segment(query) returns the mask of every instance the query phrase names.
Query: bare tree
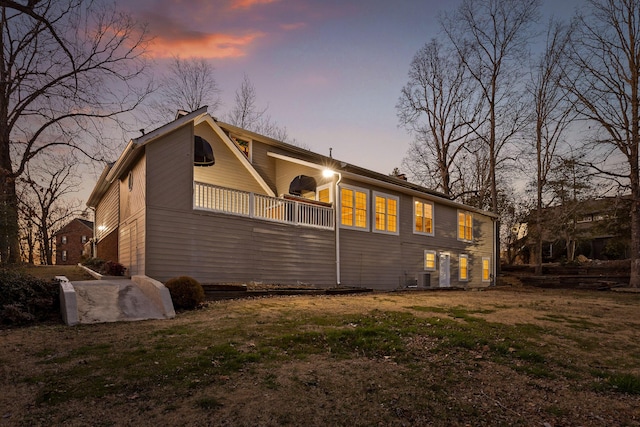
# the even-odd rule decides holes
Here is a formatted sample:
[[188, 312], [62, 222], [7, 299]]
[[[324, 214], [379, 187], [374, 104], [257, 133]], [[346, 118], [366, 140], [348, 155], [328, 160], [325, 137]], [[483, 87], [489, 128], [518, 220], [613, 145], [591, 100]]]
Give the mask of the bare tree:
[[624, 160], [616, 162], [595, 162], [591, 165], [599, 172], [615, 179], [625, 180], [624, 184], [630, 191], [633, 202], [631, 206], [631, 270], [630, 287], [640, 287], [640, 166], [639, 162], [640, 146], [640, 2], [636, 0], [588, 0], [588, 14], [579, 16], [577, 32], [571, 56], [576, 72], [564, 81], [568, 89], [576, 96], [580, 114], [594, 125], [595, 134], [590, 149], [599, 153], [602, 159], [608, 159], [611, 153], [618, 153]]
[[532, 69], [531, 78], [528, 88], [533, 104], [534, 115], [533, 122], [535, 129], [534, 145], [536, 165], [536, 176], [535, 180], [536, 192], [536, 252], [536, 274], [542, 274], [543, 228], [543, 208], [546, 207], [543, 200], [549, 174], [555, 165], [558, 146], [573, 118], [573, 106], [568, 94], [561, 86], [560, 80], [566, 67], [567, 55], [566, 50], [569, 44], [572, 28], [556, 22], [550, 22], [548, 27], [545, 49]]
[[411, 62], [408, 75], [410, 80], [404, 87], [396, 107], [400, 123], [415, 137], [404, 163], [411, 172], [415, 179], [426, 185], [432, 185], [438, 190], [456, 199], [456, 191], [460, 193], [462, 176], [456, 174], [456, 162], [469, 140], [473, 139], [481, 110], [481, 105], [476, 96], [476, 87], [470, 76], [467, 68], [457, 51], [444, 46], [440, 41], [433, 39], [418, 51]]
[[41, 257], [41, 264], [53, 265], [53, 236], [67, 221], [81, 213], [81, 202], [68, 197], [79, 190], [81, 179], [77, 172], [77, 163], [72, 156], [47, 156], [46, 161], [28, 166], [24, 175], [20, 180], [23, 185], [23, 192], [20, 198], [20, 210], [26, 218], [27, 222], [32, 222], [38, 230], [37, 234]]
[[167, 74], [161, 79], [157, 95], [157, 99], [151, 102], [151, 120], [163, 123], [173, 118], [178, 110], [194, 111], [206, 105], [210, 113], [214, 113], [221, 105], [220, 89], [215, 78], [215, 69], [205, 58], [195, 58], [183, 59], [178, 56], [173, 58]]
[[244, 129], [253, 130], [259, 127], [260, 121], [266, 112], [267, 108], [261, 109], [257, 108], [257, 96], [255, 87], [246, 73], [240, 86], [235, 93], [235, 103], [228, 115], [227, 121], [233, 125]]
[[489, 152], [489, 173], [491, 204], [491, 211], [498, 213], [498, 205], [497, 169], [502, 158], [502, 152], [506, 146], [521, 129], [525, 116], [518, 86], [521, 66], [527, 53], [527, 48], [532, 36], [532, 26], [537, 20], [540, 0], [464, 0], [455, 13], [443, 15], [441, 21], [442, 28], [457, 50], [471, 77], [479, 86], [486, 110], [486, 126], [481, 128], [478, 133], [488, 146]]
[[235, 104], [227, 115], [226, 120], [232, 125], [264, 135], [277, 140], [306, 148], [290, 137], [286, 128], [279, 125], [267, 114], [268, 107], [259, 108], [257, 102], [257, 93], [255, 87], [245, 73], [240, 87], [235, 93]]
[[151, 90], [143, 79], [146, 68], [145, 52], [147, 37], [145, 29], [137, 25], [129, 15], [118, 12], [115, 7], [88, 0], [46, 0], [22, 2], [0, 0], [0, 154], [0, 259], [2, 263], [17, 262], [19, 258], [18, 209], [15, 180], [23, 174], [31, 160], [57, 146], [72, 147], [90, 156], [95, 156], [103, 147], [105, 127], [122, 124], [120, 114], [134, 110]]

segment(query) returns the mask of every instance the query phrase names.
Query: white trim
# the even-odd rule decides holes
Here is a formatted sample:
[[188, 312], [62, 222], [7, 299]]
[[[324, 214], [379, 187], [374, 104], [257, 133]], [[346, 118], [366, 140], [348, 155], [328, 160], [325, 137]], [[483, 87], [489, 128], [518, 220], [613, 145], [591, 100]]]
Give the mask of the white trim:
[[413, 189], [400, 185], [372, 178], [367, 177], [351, 172], [343, 171], [343, 178], [369, 184], [375, 185], [382, 188], [388, 189], [420, 198], [440, 204], [475, 213], [485, 216], [494, 218], [498, 218], [499, 216], [489, 211], [485, 211], [450, 200], [444, 196], [440, 196]]
[[[456, 233], [458, 242], [459, 241], [472, 243], [474, 239], [474, 228], [473, 221], [474, 223], [473, 213], [466, 210], [458, 209], [456, 216]], [[464, 226], [466, 230], [466, 217], [468, 214], [471, 218], [471, 239], [468, 239], [464, 236], [460, 237], [460, 227], [459, 218], [460, 214], [464, 214], [465, 216]]]
[[[400, 205], [400, 201], [399, 197], [385, 193], [380, 192], [376, 191], [372, 191], [371, 200], [371, 228], [374, 233], [377, 233], [393, 235], [399, 235], [399, 229]], [[377, 214], [376, 197], [380, 197], [385, 199], [385, 230], [380, 230], [376, 228], [376, 216]], [[387, 230], [388, 208], [388, 202], [389, 198], [396, 201], [396, 218], [395, 231], [391, 231]]]
[[[371, 178], [351, 172], [335, 170], [340, 173], [343, 178], [377, 186], [386, 189], [409, 195], [417, 198], [421, 198], [427, 201], [457, 208], [480, 214], [481, 215], [493, 218], [498, 218], [498, 215], [456, 202], [449, 199], [444, 196], [440, 196], [409, 188], [404, 186], [373, 178]], [[332, 169], [332, 166], [326, 165], [321, 165], [303, 160], [298, 159], [288, 156], [268, 151], [267, 155], [271, 157], [321, 170], [328, 169]], [[343, 169], [347, 164], [342, 163]]]
[[[423, 267], [425, 271], [436, 271], [437, 267], [438, 258], [437, 253], [435, 250], [424, 250], [423, 259]], [[433, 256], [433, 268], [428, 268], [427, 265], [427, 254], [432, 254]]]
[[[470, 272], [469, 255], [467, 254], [461, 254], [459, 255], [458, 264], [458, 280], [461, 281], [465, 282], [469, 281], [469, 270]], [[461, 261], [462, 259], [466, 259], [466, 278], [462, 278], [462, 274]]]
[[[317, 164], [303, 160], [276, 153], [270, 151], [266, 153], [268, 157], [272, 157], [281, 160], [312, 168], [319, 170], [332, 169], [331, 167]], [[339, 171], [334, 171], [337, 172]]]
[[251, 162], [252, 164], [253, 150], [253, 139], [249, 138], [242, 137], [241, 135], [233, 134], [235, 133], [230, 133], [230, 138], [236, 147], [236, 149], [238, 149], [242, 152], [239, 147], [239, 144], [232, 140], [237, 139], [239, 139], [243, 141], [248, 143], [248, 156], [244, 156], [248, 158], [250, 164]]
[[335, 194], [335, 186], [333, 182], [329, 182], [329, 183], [321, 185], [316, 187], [316, 191], [315, 200], [319, 202], [319, 193], [321, 190], [328, 189], [329, 191], [329, 203], [333, 203], [335, 199], [334, 192]]
[[354, 225], [344, 225], [342, 223], [342, 204], [343, 202], [342, 197], [340, 194], [340, 204], [338, 208], [339, 227], [347, 229], [362, 231], [370, 231], [370, 201], [371, 197], [370, 194], [370, 190], [365, 188], [342, 184], [339, 188], [339, 192], [341, 193], [343, 188], [350, 190], [354, 192], [353, 221], [355, 225], [356, 220], [355, 215], [355, 196], [356, 192], [365, 193], [366, 195], [366, 207], [367, 211], [365, 215], [365, 220], [366, 224], [365, 227], [358, 227]]
[[209, 114], [194, 121], [194, 127], [204, 122], [210, 125], [214, 131], [227, 146], [230, 150], [258, 183], [268, 196], [276, 197], [276, 195], [252, 165], [247, 157], [237, 148], [235, 144], [212, 118]]
[[[491, 261], [491, 257], [482, 257], [482, 282], [491, 282], [492, 268]], [[487, 261], [489, 270], [488, 278], [486, 280], [484, 277], [484, 264], [485, 260]]]
[[[428, 236], [435, 236], [435, 204], [433, 201], [429, 201], [422, 199], [414, 197], [412, 201], [412, 217], [413, 215], [412, 222], [412, 230], [413, 234]], [[432, 231], [430, 232], [416, 231], [416, 202], [419, 202], [423, 204], [427, 204], [431, 206], [431, 227]]]

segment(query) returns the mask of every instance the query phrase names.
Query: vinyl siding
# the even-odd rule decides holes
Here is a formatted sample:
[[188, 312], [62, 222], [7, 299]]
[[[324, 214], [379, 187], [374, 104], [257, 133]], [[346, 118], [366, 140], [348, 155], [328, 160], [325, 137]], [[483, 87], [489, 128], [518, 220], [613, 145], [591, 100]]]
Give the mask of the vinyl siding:
[[146, 163], [147, 167], [146, 182], [147, 207], [164, 207], [185, 210], [190, 210], [193, 205], [192, 197], [193, 179], [193, 126], [188, 124], [168, 134], [146, 146]]
[[252, 142], [252, 165], [260, 174], [276, 195], [280, 195], [276, 183], [277, 172], [276, 167], [276, 159], [268, 156], [268, 152], [273, 148], [265, 144], [255, 140]]
[[227, 146], [213, 130], [206, 123], [202, 123], [195, 128], [195, 134], [202, 137], [210, 143], [214, 152], [215, 164], [209, 167], [193, 167], [194, 173], [194, 178], [196, 181], [260, 194], [267, 194], [262, 187], [251, 174], [231, 150], [236, 148]]
[[124, 222], [120, 224], [119, 255], [119, 262], [123, 264], [127, 269], [127, 274], [145, 274], [145, 245], [146, 241], [145, 236], [145, 211], [143, 210], [136, 215], [129, 218]]
[[133, 185], [131, 190], [129, 190], [129, 177], [127, 173], [120, 181], [120, 221], [126, 221], [131, 215], [137, 215], [139, 211], [144, 209], [146, 189], [146, 157], [143, 156], [134, 166], [131, 171], [133, 180]]
[[280, 196], [284, 194], [289, 194], [289, 187], [294, 178], [300, 175], [304, 175], [312, 177], [316, 180], [317, 187], [333, 182], [331, 178], [327, 179], [322, 176], [322, 170], [300, 165], [290, 162], [276, 159], [275, 167], [277, 174], [276, 185], [277, 191], [276, 195]]
[[[474, 238], [472, 242], [465, 242], [457, 240], [457, 215], [458, 211], [455, 207], [439, 204], [436, 197], [426, 198], [422, 200], [434, 202], [434, 235], [413, 234], [413, 211], [414, 197], [353, 181], [346, 181], [346, 185], [369, 190], [368, 213], [370, 225], [374, 222], [372, 193], [376, 191], [393, 196], [399, 197], [399, 235], [386, 235], [372, 232], [340, 228], [341, 267], [341, 283], [347, 285], [371, 287], [375, 289], [392, 289], [417, 279], [421, 286], [423, 274], [429, 274], [430, 286], [438, 286], [439, 274], [439, 264], [436, 259], [436, 271], [424, 271], [424, 250], [435, 251], [437, 255], [446, 252], [451, 255], [450, 274], [451, 286], [473, 287], [488, 286], [488, 282], [482, 282], [482, 257], [493, 257], [493, 223], [490, 217], [475, 213], [473, 215]], [[458, 281], [459, 254], [466, 254], [469, 258], [469, 281]]]
[[321, 286], [335, 285], [335, 253], [334, 236], [331, 231], [309, 229], [214, 213], [193, 211], [189, 212], [167, 209], [149, 208], [147, 215], [147, 251], [146, 274], [162, 281], [181, 275], [189, 275], [205, 283], [257, 281], [267, 283], [285, 284], [310, 283]]
[[117, 229], [119, 221], [119, 181], [114, 181], [96, 207], [95, 213], [96, 217], [95, 225], [96, 229], [96, 237], [98, 241]]

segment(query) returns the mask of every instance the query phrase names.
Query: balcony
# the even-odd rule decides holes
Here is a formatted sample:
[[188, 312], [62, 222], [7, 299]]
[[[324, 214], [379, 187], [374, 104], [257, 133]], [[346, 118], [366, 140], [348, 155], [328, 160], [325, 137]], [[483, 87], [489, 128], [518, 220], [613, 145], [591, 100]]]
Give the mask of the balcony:
[[193, 205], [195, 209], [222, 213], [293, 225], [330, 230], [334, 230], [334, 212], [332, 207], [310, 201], [306, 202], [297, 198], [278, 198], [247, 192], [241, 191], [199, 182], [194, 182]]

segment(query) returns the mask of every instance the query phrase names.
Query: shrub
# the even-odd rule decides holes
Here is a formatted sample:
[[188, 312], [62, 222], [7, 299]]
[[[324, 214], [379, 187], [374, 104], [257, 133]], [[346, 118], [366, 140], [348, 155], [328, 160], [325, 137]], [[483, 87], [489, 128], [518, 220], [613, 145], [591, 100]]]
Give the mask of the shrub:
[[59, 316], [59, 284], [54, 281], [46, 281], [11, 270], [0, 269], [0, 324], [22, 325], [50, 319]]
[[104, 275], [115, 276], [124, 276], [126, 268], [121, 264], [113, 261], [109, 261], [104, 263], [99, 272]]
[[99, 258], [88, 258], [82, 262], [83, 265], [96, 271], [100, 269], [105, 263], [105, 261]]
[[83, 265], [103, 275], [116, 276], [124, 276], [126, 268], [122, 264], [112, 261], [105, 261], [99, 258], [89, 258], [83, 262]]
[[205, 297], [204, 290], [201, 284], [193, 278], [186, 276], [173, 278], [166, 282], [165, 286], [169, 289], [175, 308], [182, 309], [193, 309], [203, 302]]

